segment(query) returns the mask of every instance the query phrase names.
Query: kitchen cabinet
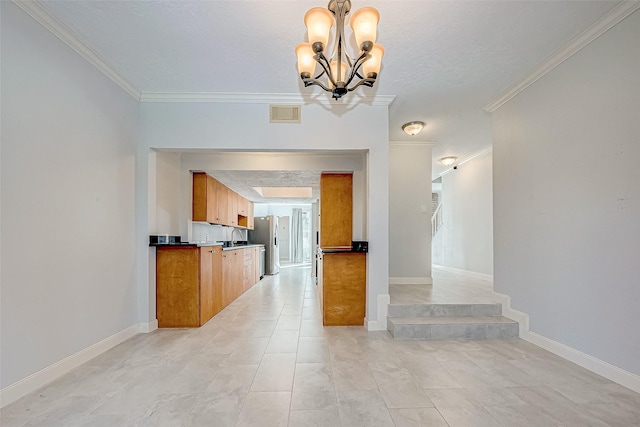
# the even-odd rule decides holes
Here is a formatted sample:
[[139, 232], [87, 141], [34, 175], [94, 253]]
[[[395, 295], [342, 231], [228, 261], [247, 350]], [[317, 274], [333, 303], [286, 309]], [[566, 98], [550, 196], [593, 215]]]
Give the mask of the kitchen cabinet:
[[[254, 229], [254, 208], [253, 203], [244, 198], [239, 195], [238, 202], [238, 226], [241, 227], [252, 230]], [[243, 206], [242, 211], [240, 211], [240, 206]]]
[[221, 255], [222, 251], [220, 247], [202, 247], [198, 248], [194, 246], [181, 247], [171, 246], [158, 246], [156, 254], [156, 310], [159, 327], [197, 327], [203, 325], [222, 308], [219, 297], [222, 285], [221, 267]]
[[228, 204], [228, 221], [227, 225], [235, 227], [238, 226], [238, 199], [239, 195], [231, 190], [228, 190], [227, 196]]
[[254, 266], [255, 262], [254, 259], [254, 255], [255, 251], [251, 248], [243, 251], [243, 276], [242, 280], [243, 284], [243, 291], [245, 291], [253, 285], [254, 281]]
[[232, 302], [244, 292], [242, 279], [243, 271], [243, 249], [234, 249], [234, 250], [223, 251], [222, 268], [222, 274], [224, 286], [222, 300], [225, 306]]
[[253, 202], [249, 202], [248, 205], [247, 225], [247, 229], [254, 230], [254, 206]]
[[237, 215], [247, 217], [248, 215], [248, 207], [249, 201], [245, 198], [239, 195], [237, 197]]
[[254, 228], [253, 212], [254, 208], [253, 203], [230, 189], [209, 175], [203, 172], [193, 172], [193, 179], [192, 210], [192, 220], [197, 221], [208, 222], [214, 224], [251, 229]]
[[226, 225], [232, 225], [229, 217], [229, 212], [228, 208], [229, 202], [229, 193], [231, 192], [227, 187], [220, 183], [217, 190], [217, 198], [216, 196], [217, 204], [218, 220], [215, 224]]
[[253, 282], [256, 283], [260, 281], [260, 273], [261, 251], [261, 247], [254, 247], [254, 252], [253, 256], [254, 261], [254, 265], [253, 274], [254, 272]]
[[353, 205], [352, 200], [353, 186], [353, 182], [352, 174], [322, 174], [320, 181], [320, 248], [331, 248], [350, 249], [352, 244], [353, 214]]
[[259, 270], [259, 258], [255, 258], [257, 248], [259, 254], [260, 247], [249, 247], [223, 251], [221, 246], [157, 246], [156, 259], [156, 310], [159, 328], [184, 327], [197, 327], [201, 326], [261, 279], [254, 274], [255, 269]]
[[334, 253], [322, 253], [318, 271], [318, 288], [323, 316], [323, 326], [355, 326], [364, 324], [366, 301], [366, 253], [358, 252], [338, 252]]
[[212, 223], [216, 223], [219, 221], [218, 208], [218, 197], [217, 195], [218, 187], [223, 185], [212, 177], [204, 173], [193, 173], [192, 221], [200, 221]]

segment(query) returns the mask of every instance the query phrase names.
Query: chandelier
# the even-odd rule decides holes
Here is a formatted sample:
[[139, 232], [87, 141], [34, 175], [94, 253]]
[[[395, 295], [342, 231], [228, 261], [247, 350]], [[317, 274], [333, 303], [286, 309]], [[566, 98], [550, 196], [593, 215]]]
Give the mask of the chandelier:
[[[351, 57], [346, 50], [346, 43], [344, 31], [345, 19], [351, 10], [351, 0], [330, 0], [327, 9], [318, 7], [310, 9], [305, 15], [304, 19], [308, 35], [308, 43], [299, 44], [296, 48], [296, 53], [298, 60], [298, 70], [305, 87], [316, 85], [326, 91], [331, 92], [334, 99], [338, 99], [362, 85], [373, 87], [379, 72], [384, 49], [381, 45], [375, 43], [379, 18], [379, 13], [375, 8], [369, 7], [362, 8], [353, 13], [350, 20], [350, 24], [360, 51], [357, 57]], [[328, 58], [325, 53], [334, 21], [336, 25], [334, 50]], [[314, 77], [318, 63], [320, 67], [319, 73]], [[326, 81], [319, 80], [326, 74]]]

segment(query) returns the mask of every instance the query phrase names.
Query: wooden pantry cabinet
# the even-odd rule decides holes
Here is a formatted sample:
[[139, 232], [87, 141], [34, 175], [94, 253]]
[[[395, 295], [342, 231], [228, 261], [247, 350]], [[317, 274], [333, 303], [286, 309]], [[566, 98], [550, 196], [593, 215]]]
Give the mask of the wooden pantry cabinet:
[[253, 203], [233, 191], [209, 175], [203, 172], [193, 172], [192, 203], [192, 220], [214, 224], [243, 228], [253, 229]]
[[366, 253], [358, 252], [323, 253], [319, 262], [318, 287], [321, 309], [323, 316], [323, 326], [355, 326], [364, 324], [366, 304]]
[[350, 249], [352, 245], [353, 213], [353, 204], [352, 200], [353, 188], [353, 179], [352, 174], [321, 174], [320, 185], [320, 248]]

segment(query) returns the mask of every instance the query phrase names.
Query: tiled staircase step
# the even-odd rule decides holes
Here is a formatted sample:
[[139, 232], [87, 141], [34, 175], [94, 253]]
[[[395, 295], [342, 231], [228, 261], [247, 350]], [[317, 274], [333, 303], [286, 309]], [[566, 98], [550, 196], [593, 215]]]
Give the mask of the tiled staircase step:
[[395, 339], [420, 340], [469, 339], [473, 340], [488, 339], [504, 339], [517, 338], [519, 334], [519, 323], [501, 316], [479, 316], [473, 317], [467, 316], [449, 317], [388, 318], [388, 330]]
[[397, 318], [413, 318], [431, 316], [498, 316], [502, 314], [502, 306], [498, 303], [490, 303], [486, 304], [389, 304], [388, 317]]

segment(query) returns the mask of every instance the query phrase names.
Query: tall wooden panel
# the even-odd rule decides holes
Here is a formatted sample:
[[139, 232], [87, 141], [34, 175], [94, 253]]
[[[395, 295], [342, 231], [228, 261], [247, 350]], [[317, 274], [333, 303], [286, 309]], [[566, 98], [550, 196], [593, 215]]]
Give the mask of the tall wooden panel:
[[212, 256], [214, 247], [199, 247], [200, 257], [199, 279], [200, 287], [200, 316], [199, 325], [206, 323], [214, 314], [214, 299], [213, 278], [213, 274], [215, 267]]
[[353, 211], [352, 195], [353, 191], [352, 174], [322, 174], [320, 184], [320, 247], [325, 249], [330, 248], [351, 248], [352, 242]]
[[199, 327], [200, 308], [198, 304], [199, 296], [199, 253], [196, 247], [177, 248], [173, 247], [158, 247], [156, 255], [156, 310], [159, 327]]
[[213, 247], [211, 255], [213, 267], [212, 277], [213, 299], [213, 316], [224, 308], [222, 292], [223, 286], [222, 250], [222, 247], [217, 246]]
[[192, 221], [199, 221], [208, 222], [207, 214], [208, 214], [207, 185], [207, 174], [203, 173], [193, 173], [192, 200]]

